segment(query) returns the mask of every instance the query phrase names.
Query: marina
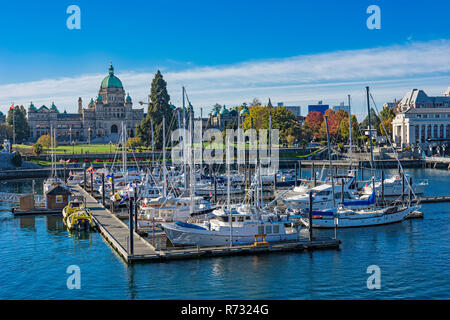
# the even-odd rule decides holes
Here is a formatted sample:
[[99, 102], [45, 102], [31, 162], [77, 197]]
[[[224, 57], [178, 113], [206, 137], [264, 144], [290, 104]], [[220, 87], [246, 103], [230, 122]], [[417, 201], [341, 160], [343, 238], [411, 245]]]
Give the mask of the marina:
[[[447, 276], [445, 248], [441, 240], [449, 237], [448, 228], [442, 228], [450, 218], [450, 210], [438, 203], [424, 203], [422, 210], [425, 214], [421, 219], [406, 220], [402, 223], [368, 228], [342, 229], [338, 231], [339, 250], [290, 251], [277, 253], [237, 255], [213, 254], [207, 259], [190, 259], [156, 260], [160, 263], [126, 263], [119, 253], [106, 241], [100, 232], [88, 233], [69, 233], [63, 224], [60, 215], [15, 216], [10, 212], [14, 204], [1, 202], [2, 213], [0, 243], [5, 263], [14, 266], [3, 271], [1, 278], [5, 279], [22, 270], [28, 271], [14, 282], [8, 282], [0, 291], [0, 296], [24, 299], [36, 297], [34, 287], [42, 287], [39, 298], [50, 299], [96, 298], [121, 299], [175, 299], [181, 297], [181, 291], [190, 289], [194, 297], [200, 299], [250, 299], [254, 298], [277, 299], [302, 299], [389, 298], [448, 298], [448, 289], [444, 283], [436, 290], [431, 288], [438, 277]], [[430, 185], [424, 196], [433, 195], [437, 197], [444, 191], [437, 186], [450, 182], [450, 177], [445, 170], [427, 169], [411, 169], [410, 173], [415, 177], [429, 179]], [[383, 279], [387, 288], [377, 292], [361, 289], [367, 278], [365, 271], [368, 265], [376, 263], [384, 270]], [[83, 292], [65, 289], [65, 268], [73, 263], [81, 267], [83, 279]], [[19, 191], [25, 195], [32, 190], [31, 181], [1, 182], [2, 192]], [[313, 230], [317, 238], [334, 238], [334, 230]], [[45, 280], [47, 276], [35, 278], [36, 273], [62, 279], [48, 284]], [[38, 183], [43, 180], [36, 180], [36, 192], [42, 193]], [[35, 284], [32, 288], [25, 286], [32, 278]], [[305, 227], [301, 235], [307, 239], [308, 232]], [[339, 292], [343, 281], [347, 291]], [[283, 274], [282, 278], [276, 276], [276, 281], [268, 276]], [[406, 281], [397, 282], [399, 275]], [[34, 261], [24, 265], [19, 261]], [[189, 250], [196, 254], [196, 247]], [[249, 285], [241, 286], [245, 280]]]

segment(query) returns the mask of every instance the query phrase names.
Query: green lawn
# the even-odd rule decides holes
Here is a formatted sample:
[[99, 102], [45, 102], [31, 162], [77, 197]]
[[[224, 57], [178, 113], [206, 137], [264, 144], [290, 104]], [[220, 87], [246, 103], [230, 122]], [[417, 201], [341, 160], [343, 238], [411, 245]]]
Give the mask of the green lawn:
[[[69, 145], [59, 146], [56, 149], [56, 154], [67, 154], [98, 153], [114, 153], [118, 150], [122, 149], [114, 146], [115, 145], [103, 144], [90, 144], [92, 145], [84, 144], [79, 144], [81, 145], [67, 146]], [[27, 145], [17, 144], [12, 147], [19, 149], [28, 150], [32, 151], [32, 145]], [[48, 153], [51, 152], [47, 149], [44, 151]], [[143, 151], [151, 151], [147, 150], [143, 149]]]

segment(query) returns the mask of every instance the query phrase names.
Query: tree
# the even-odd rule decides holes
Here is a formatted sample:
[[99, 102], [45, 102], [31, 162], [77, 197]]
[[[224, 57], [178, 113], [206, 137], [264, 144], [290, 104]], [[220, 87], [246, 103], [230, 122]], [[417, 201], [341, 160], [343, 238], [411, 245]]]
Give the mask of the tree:
[[393, 109], [393, 108], [386, 107], [384, 107], [380, 113], [381, 122], [380, 122], [379, 126], [379, 130], [382, 135], [387, 136], [392, 136], [392, 121], [395, 117], [395, 113]]
[[[348, 117], [341, 119], [340, 126], [340, 131], [341, 137], [344, 141], [349, 139], [349, 124]], [[352, 129], [352, 140], [356, 139], [357, 137], [357, 133], [359, 129], [357, 119], [355, 115], [351, 115]]]
[[14, 106], [14, 120], [13, 117], [13, 110], [8, 110], [7, 122], [11, 127], [15, 126], [15, 142], [20, 143], [28, 139], [30, 135], [30, 128], [27, 121], [26, 112], [25, 108], [21, 105], [22, 106]]
[[309, 112], [305, 120], [305, 127], [309, 132], [310, 134], [316, 138], [320, 138], [321, 137], [320, 128], [324, 118], [322, 113], [314, 111], [310, 111], [312, 112]]
[[[340, 124], [337, 117], [333, 109], [329, 109], [325, 111], [324, 119], [326, 115], [328, 118], [328, 129], [330, 137], [330, 140], [336, 140], [337, 137], [338, 139], [338, 134], [340, 134], [339, 126]], [[322, 132], [321, 135], [322, 137], [326, 137], [327, 135], [326, 123], [325, 118], [321, 125], [320, 131]]]
[[254, 106], [249, 108], [249, 115], [246, 116], [242, 125], [245, 131], [246, 130], [251, 129], [253, 124], [253, 128], [257, 130], [261, 129], [268, 128], [268, 116], [266, 118], [266, 114], [268, 115], [269, 111], [270, 110], [266, 107], [258, 106]]
[[5, 124], [0, 124], [0, 140], [2, 141], [5, 139], [9, 139], [11, 140], [13, 135], [13, 131], [12, 127], [7, 124], [3, 123]]
[[[375, 110], [372, 107], [370, 110], [371, 121], [372, 129], [376, 129], [380, 134], [379, 128], [381, 121], [379, 117], [376, 114]], [[363, 131], [367, 129], [369, 124], [368, 117], [367, 115], [366, 118], [362, 121], [360, 125]]]
[[22, 165], [22, 158], [19, 152], [14, 152], [14, 154], [11, 160], [11, 162], [14, 166], [19, 167]]
[[145, 146], [149, 146], [152, 144], [151, 121], [153, 122], [153, 129], [155, 140], [155, 147], [161, 150], [163, 143], [163, 119], [165, 116], [166, 130], [166, 136], [169, 132], [169, 125], [172, 118], [172, 110], [169, 105], [170, 97], [167, 91], [167, 84], [159, 70], [158, 70], [152, 82], [149, 98], [151, 102], [149, 103], [147, 115], [136, 129], [137, 136]]
[[130, 148], [137, 149], [137, 148], [142, 146], [143, 144], [139, 137], [132, 137], [127, 140], [127, 147]]
[[269, 117], [269, 113], [272, 118], [272, 129], [278, 129], [279, 131], [280, 138], [282, 142], [288, 142], [287, 139], [288, 136], [293, 136], [294, 140], [300, 138], [300, 127], [296, 117], [292, 112], [288, 110], [284, 107], [276, 107], [278, 108], [271, 109], [270, 112], [265, 114], [264, 117], [266, 118], [264, 122], [267, 123], [267, 127], [268, 129]]
[[50, 148], [52, 144], [52, 139], [53, 141], [55, 149], [56, 148], [58, 144], [56, 140], [51, 138], [49, 134], [44, 135], [40, 136], [38, 140], [37, 139], [37, 144], [39, 144], [48, 149]]
[[262, 105], [261, 101], [257, 98], [254, 98], [250, 104], [250, 107], [260, 106]]
[[43, 148], [42, 144], [38, 143], [37, 143], [33, 145], [33, 153], [34, 153], [38, 156], [43, 153]]
[[267, 106], [269, 108], [273, 108], [273, 106], [271, 102], [271, 99], [269, 98]]

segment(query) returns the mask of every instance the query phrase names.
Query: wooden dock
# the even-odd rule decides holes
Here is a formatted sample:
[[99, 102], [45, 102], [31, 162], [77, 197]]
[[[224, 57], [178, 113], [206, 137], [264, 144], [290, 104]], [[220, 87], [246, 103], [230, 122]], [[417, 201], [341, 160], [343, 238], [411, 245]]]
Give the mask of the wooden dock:
[[85, 199], [85, 206], [91, 210], [92, 216], [102, 236], [122, 257], [125, 261], [129, 262], [139, 257], [157, 258], [159, 256], [154, 247], [134, 231], [134, 254], [130, 255], [128, 250], [129, 242], [129, 229], [127, 225], [115, 216], [99, 202], [79, 186], [71, 186], [72, 193], [77, 196], [83, 196]]
[[297, 252], [322, 249], [338, 249], [340, 244], [340, 240], [328, 238], [317, 238], [312, 241], [304, 240], [275, 243], [270, 243], [266, 246], [260, 247], [256, 247], [252, 244], [240, 245], [235, 245], [231, 247], [174, 247], [158, 250], [148, 241], [134, 231], [134, 254], [129, 254], [128, 245], [129, 230], [128, 225], [115, 216], [98, 201], [87, 192], [79, 186], [72, 186], [72, 191], [75, 196], [84, 196], [86, 206], [91, 210], [92, 216], [98, 227], [102, 236], [119, 254], [127, 263], [140, 262], [160, 262], [175, 259], [188, 259], [206, 257], [212, 257], [236, 255], [249, 255], [279, 252]]

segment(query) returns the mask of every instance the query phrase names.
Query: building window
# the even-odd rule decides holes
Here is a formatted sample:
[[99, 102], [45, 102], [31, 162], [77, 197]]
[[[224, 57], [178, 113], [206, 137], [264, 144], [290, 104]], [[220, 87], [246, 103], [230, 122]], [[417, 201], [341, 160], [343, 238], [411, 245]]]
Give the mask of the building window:
[[63, 196], [61, 195], [57, 195], [56, 198], [56, 203], [63, 203]]

